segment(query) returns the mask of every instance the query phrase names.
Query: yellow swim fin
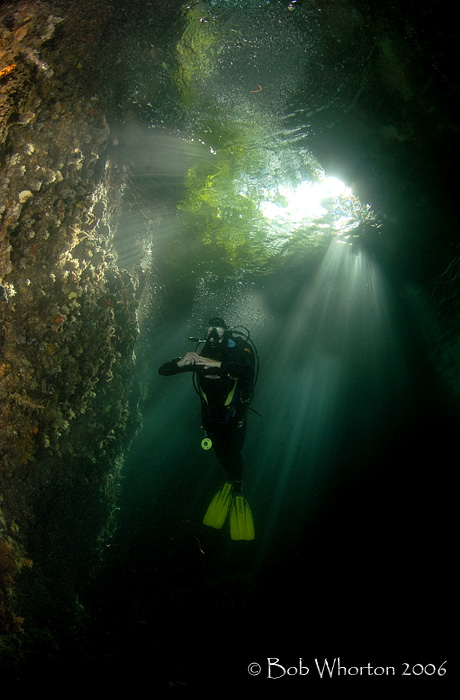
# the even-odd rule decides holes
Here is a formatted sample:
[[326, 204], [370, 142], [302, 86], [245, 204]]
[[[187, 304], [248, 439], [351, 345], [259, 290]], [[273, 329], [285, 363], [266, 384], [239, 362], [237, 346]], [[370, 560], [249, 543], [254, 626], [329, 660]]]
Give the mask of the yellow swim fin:
[[220, 529], [223, 525], [229, 512], [232, 500], [233, 483], [225, 482], [219, 491], [214, 496], [207, 510], [203, 520], [204, 525]]
[[230, 514], [230, 535], [233, 540], [253, 540], [255, 537], [254, 523], [252, 513], [248, 503], [243, 494], [241, 493], [233, 496]]

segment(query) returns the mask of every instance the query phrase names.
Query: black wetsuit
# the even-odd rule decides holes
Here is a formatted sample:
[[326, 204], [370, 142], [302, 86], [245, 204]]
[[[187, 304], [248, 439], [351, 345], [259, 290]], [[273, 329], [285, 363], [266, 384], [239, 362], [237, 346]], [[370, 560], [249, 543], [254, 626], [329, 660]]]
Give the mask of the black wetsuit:
[[177, 363], [180, 358], [165, 363], [159, 369], [159, 374], [165, 376], [192, 371], [196, 372], [197, 386], [201, 400], [202, 424], [207, 436], [212, 440], [212, 445], [217, 457], [226, 471], [230, 479], [241, 482], [243, 474], [243, 461], [241, 455], [246, 429], [246, 412], [252, 395], [255, 370], [255, 359], [251, 347], [240, 338], [226, 334], [218, 345], [205, 345], [201, 352], [201, 356], [220, 361], [222, 367], [205, 369], [194, 364], [178, 367]]

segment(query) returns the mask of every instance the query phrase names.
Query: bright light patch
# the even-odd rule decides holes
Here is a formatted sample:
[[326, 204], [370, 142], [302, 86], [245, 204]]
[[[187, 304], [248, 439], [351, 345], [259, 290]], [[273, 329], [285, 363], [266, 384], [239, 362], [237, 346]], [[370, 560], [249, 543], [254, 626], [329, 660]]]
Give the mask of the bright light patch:
[[298, 225], [326, 216], [337, 208], [337, 203], [346, 200], [351, 200], [353, 196], [350, 189], [335, 177], [325, 177], [320, 182], [303, 181], [294, 190], [281, 184], [276, 190], [266, 191], [266, 200], [261, 203], [260, 210], [267, 219]]

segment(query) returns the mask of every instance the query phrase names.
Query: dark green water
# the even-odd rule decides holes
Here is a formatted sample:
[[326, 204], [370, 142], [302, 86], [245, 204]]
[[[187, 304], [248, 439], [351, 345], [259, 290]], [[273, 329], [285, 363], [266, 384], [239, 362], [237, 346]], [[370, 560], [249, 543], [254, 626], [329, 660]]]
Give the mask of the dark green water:
[[[364, 2], [219, 2], [122, 4], [102, 60], [120, 158], [131, 170], [131, 184], [117, 241], [120, 266], [143, 263], [153, 290], [144, 306], [139, 368], [145, 424], [128, 455], [121, 495], [119, 532], [107, 546], [107, 566], [87, 602], [95, 630], [72, 662], [84, 669], [158, 687], [202, 688], [213, 682], [267, 688], [266, 658], [277, 657], [287, 666], [338, 657], [348, 665], [394, 666], [400, 676], [405, 664], [441, 664], [447, 654], [444, 639], [449, 558], [448, 482], [455, 436], [454, 382], [443, 382], [437, 366], [446, 350], [443, 329], [456, 327], [455, 303], [445, 302], [444, 271], [457, 251], [452, 181], [456, 136], [451, 124], [456, 90], [450, 58], [450, 31], [430, 4], [384, 3], [378, 10]], [[187, 337], [201, 334], [204, 320], [216, 313], [249, 328], [260, 355], [260, 375], [249, 424], [244, 453], [246, 491], [256, 520], [255, 542], [233, 543], [226, 529], [209, 532], [201, 523], [206, 505], [223, 476], [213, 454], [202, 452], [198, 400], [188, 377], [159, 378], [160, 364], [193, 348]], [[316, 186], [332, 176], [343, 184], [339, 193], [319, 195]], [[305, 678], [284, 678], [284, 686], [310, 690], [314, 670]], [[246, 670], [251, 661], [261, 663], [262, 673], [255, 679]]]

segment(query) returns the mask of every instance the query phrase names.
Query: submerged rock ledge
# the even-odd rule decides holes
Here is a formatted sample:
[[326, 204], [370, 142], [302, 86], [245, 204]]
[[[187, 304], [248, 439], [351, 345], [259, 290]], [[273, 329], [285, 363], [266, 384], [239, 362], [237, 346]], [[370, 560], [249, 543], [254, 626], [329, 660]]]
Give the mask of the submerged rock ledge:
[[133, 396], [134, 349], [138, 333], [136, 292], [139, 286], [135, 274], [118, 269], [113, 249], [114, 219], [122, 192], [122, 174], [110, 158], [110, 135], [103, 107], [87, 88], [78, 89], [80, 67], [78, 53], [65, 44], [77, 35], [66, 26], [68, 20], [54, 16], [46, 3], [18, 3], [0, 8], [0, 185], [2, 194], [0, 202], [0, 425], [0, 659], [6, 666], [20, 663], [25, 648], [58, 647], [54, 618], [67, 613], [70, 628], [83, 617], [77, 590], [89, 576], [113, 524], [123, 451], [139, 424], [139, 414]]

